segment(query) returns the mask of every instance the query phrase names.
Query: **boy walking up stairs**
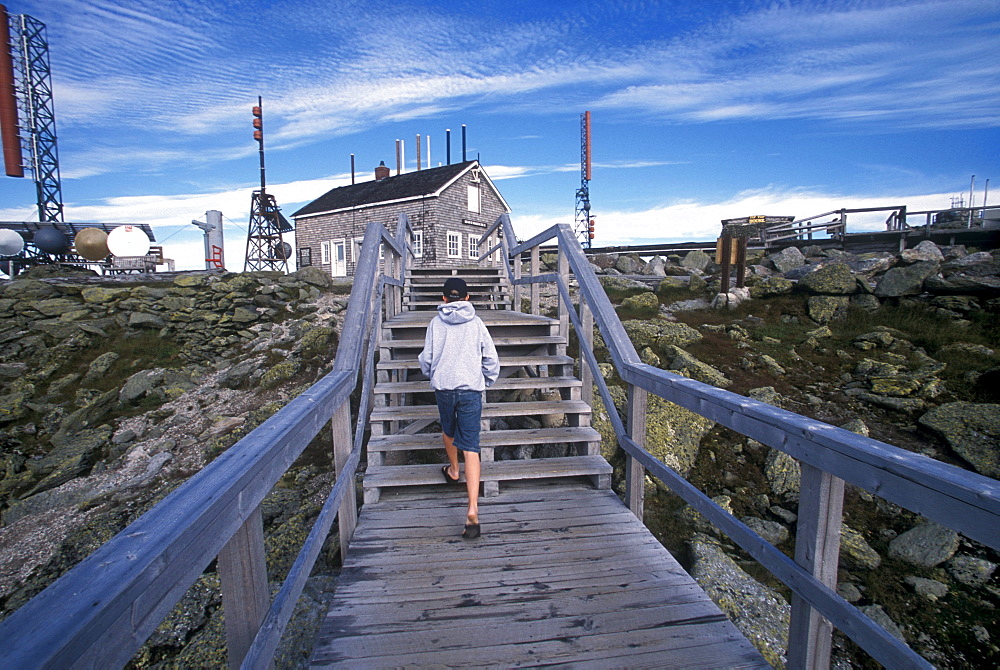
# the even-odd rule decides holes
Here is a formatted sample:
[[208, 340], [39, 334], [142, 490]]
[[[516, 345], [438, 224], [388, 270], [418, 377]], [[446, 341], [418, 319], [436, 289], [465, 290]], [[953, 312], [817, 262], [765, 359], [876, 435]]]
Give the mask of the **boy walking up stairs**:
[[493, 340], [469, 299], [469, 292], [465, 280], [452, 276], [443, 284], [442, 297], [444, 303], [438, 307], [438, 313], [428, 325], [423, 349], [418, 357], [422, 373], [429, 378], [434, 391], [442, 429], [442, 438], [449, 462], [442, 470], [445, 481], [450, 484], [460, 484], [458, 450], [463, 453], [468, 501], [467, 521], [463, 534], [467, 540], [479, 537], [478, 503], [480, 480], [480, 428], [485, 390], [495, 382], [500, 372], [499, 360]]

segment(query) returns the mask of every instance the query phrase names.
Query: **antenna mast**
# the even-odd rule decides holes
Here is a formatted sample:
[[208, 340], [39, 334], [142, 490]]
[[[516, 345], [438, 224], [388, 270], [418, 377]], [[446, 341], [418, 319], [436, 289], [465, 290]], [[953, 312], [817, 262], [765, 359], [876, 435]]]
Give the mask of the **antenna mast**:
[[291, 246], [283, 240], [282, 234], [293, 231], [292, 226], [281, 213], [273, 195], [266, 193], [262, 109], [262, 99], [259, 95], [257, 105], [253, 107], [253, 136], [259, 145], [260, 175], [260, 189], [253, 192], [248, 232], [246, 257], [244, 271], [265, 270], [276, 270], [288, 273], [288, 260], [292, 250]]
[[580, 115], [581, 153], [581, 182], [580, 187], [576, 192], [575, 223], [575, 231], [585, 248], [590, 249], [594, 238], [594, 220], [591, 216], [589, 185], [591, 178], [591, 111], [586, 111]]
[[[0, 57], [0, 124], [3, 128], [2, 132], [6, 174], [13, 177], [23, 177], [22, 150], [18, 143], [19, 139], [30, 156], [28, 165], [31, 169], [36, 187], [39, 222], [63, 222], [63, 210], [48, 43], [45, 24], [28, 15], [8, 15], [6, 8], [0, 4], [0, 50], [5, 51]], [[19, 132], [18, 105], [20, 109], [23, 134]]]

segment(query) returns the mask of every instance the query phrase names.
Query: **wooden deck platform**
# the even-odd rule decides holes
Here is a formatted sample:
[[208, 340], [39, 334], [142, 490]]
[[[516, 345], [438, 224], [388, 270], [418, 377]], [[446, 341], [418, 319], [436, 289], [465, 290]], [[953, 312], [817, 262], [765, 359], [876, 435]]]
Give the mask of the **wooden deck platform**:
[[483, 536], [471, 542], [460, 537], [465, 511], [464, 490], [440, 485], [385, 492], [380, 502], [364, 506], [331, 606], [315, 644], [311, 667], [454, 667], [507, 667], [564, 664], [580, 667], [765, 668], [770, 667], [684, 570], [611, 491], [594, 489], [585, 484], [566, 480], [520, 483], [479, 504]]

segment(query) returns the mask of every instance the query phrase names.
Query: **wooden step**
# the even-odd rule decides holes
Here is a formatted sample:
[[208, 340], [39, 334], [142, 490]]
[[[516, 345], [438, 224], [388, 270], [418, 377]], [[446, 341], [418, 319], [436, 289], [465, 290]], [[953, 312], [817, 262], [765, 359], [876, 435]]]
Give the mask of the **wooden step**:
[[[611, 475], [612, 467], [603, 457], [599, 456], [579, 456], [483, 462], [481, 469], [481, 480], [485, 482], [514, 480], [580, 476]], [[396, 466], [385, 466], [369, 467], [364, 476], [363, 485], [365, 489], [399, 486], [408, 486], [434, 484], [448, 485], [443, 480], [441, 469], [443, 463]], [[464, 467], [462, 478], [464, 482]]]
[[[514, 416], [533, 416], [563, 414], [589, 415], [593, 409], [584, 402], [577, 400], [554, 401], [483, 403], [482, 417], [487, 418]], [[418, 405], [383, 407], [375, 408], [371, 414], [371, 421], [403, 421], [425, 419], [437, 419], [439, 415], [437, 405]]]
[[[533, 402], [491, 402], [483, 403], [483, 418], [489, 418], [509, 416], [539, 416], [551, 414], [590, 414], [591, 410], [589, 405], [581, 400], [542, 400]], [[376, 407], [372, 412], [371, 421], [408, 421], [418, 419], [438, 419], [437, 405], [402, 405], [397, 407]]]
[[[519, 326], [546, 326], [558, 322], [552, 318], [508, 310], [487, 310], [481, 314], [477, 310], [477, 314], [488, 327]], [[390, 329], [400, 329], [421, 327], [425, 328], [432, 318], [436, 315], [434, 311], [404, 311], [383, 322], [382, 327]]]
[[[560, 376], [556, 377], [511, 377], [498, 379], [488, 390], [534, 389], [539, 388], [546, 389], [582, 387], [582, 382], [574, 377]], [[432, 392], [429, 380], [415, 380], [417, 381], [393, 382], [381, 382], [376, 384], [374, 388], [374, 394], [413, 393]]]
[[[500, 357], [500, 367], [534, 367], [542, 365], [570, 365], [575, 361], [571, 356], [549, 355], [537, 355], [533, 356], [522, 356]], [[420, 370], [419, 360], [415, 359], [380, 361], [377, 365], [378, 370]]]
[[[480, 435], [480, 447], [493, 447], [538, 444], [569, 443], [601, 443], [601, 434], [592, 427], [560, 427], [558, 428], [544, 428], [483, 431]], [[411, 435], [403, 434], [372, 436], [367, 445], [368, 452], [380, 452], [443, 449], [441, 434], [436, 432]]]
[[[547, 336], [503, 337], [494, 337], [493, 341], [496, 347], [503, 347], [525, 345], [566, 344], [566, 339], [559, 336]], [[394, 339], [390, 340], [382, 340], [379, 344], [381, 348], [402, 349], [422, 349], [425, 342], [423, 339]]]

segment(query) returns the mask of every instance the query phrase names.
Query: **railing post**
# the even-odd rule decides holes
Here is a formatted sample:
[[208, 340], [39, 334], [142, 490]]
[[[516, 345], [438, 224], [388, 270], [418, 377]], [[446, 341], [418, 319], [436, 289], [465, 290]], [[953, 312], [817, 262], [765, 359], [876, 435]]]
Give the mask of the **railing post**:
[[581, 398], [589, 406], [593, 407], [593, 374], [590, 367], [582, 353], [584, 349], [593, 349], [593, 335], [594, 319], [593, 314], [581, 290], [579, 298], [579, 311], [582, 328], [581, 338], [579, 344], [581, 352], [579, 359], [579, 377], [582, 382], [582, 391]]
[[[560, 295], [558, 299], [559, 308], [558, 309], [559, 334], [567, 343], [569, 334], [569, 310], [573, 309], [572, 304], [566, 303]], [[568, 259], [562, 249], [559, 249], [557, 253], [557, 272], [561, 280], [569, 293], [569, 280], [570, 276]]]
[[[627, 434], [637, 445], [645, 447], [646, 435], [646, 416], [648, 392], [644, 389], [631, 384], [628, 387], [628, 397]], [[644, 517], [645, 468], [632, 457], [626, 456], [626, 503], [634, 515], [641, 521]], [[611, 412], [617, 411], [613, 406], [605, 410]]]
[[338, 513], [341, 559], [345, 558], [356, 525], [357, 517], [356, 495], [354, 477], [354, 472], [343, 472], [343, 467], [351, 453], [353, 441], [353, 433], [351, 429], [350, 408], [349, 401], [345, 401], [335, 410], [332, 420], [332, 428], [335, 472], [337, 480], [342, 476], [350, 477], [351, 481], [348, 485], [348, 491], [345, 496]]
[[[530, 292], [530, 308], [531, 314], [539, 315], [540, 291], [539, 284], [532, 282]], [[540, 271], [540, 266], [539, 247], [536, 246], [531, 249], [530, 270], [531, 277], [537, 277]]]
[[[801, 491], [798, 512], [795, 561], [826, 586], [835, 590], [838, 570], [844, 489], [844, 481], [807, 463], [801, 463]], [[828, 668], [831, 654], [832, 624], [811, 607], [800, 597], [793, 593], [787, 662], [789, 668], [816, 670]]]
[[263, 524], [261, 510], [259, 505], [225, 545], [218, 556], [218, 569], [221, 585], [226, 635], [229, 668], [239, 668], [265, 617], [269, 606], [269, 594], [264, 547]]
[[[520, 284], [515, 283], [512, 289], [513, 310], [516, 312], [522, 312], [521, 298], [522, 288]], [[512, 260], [514, 265], [513, 270], [513, 275], [515, 282], [522, 278], [522, 254], [518, 253]]]

